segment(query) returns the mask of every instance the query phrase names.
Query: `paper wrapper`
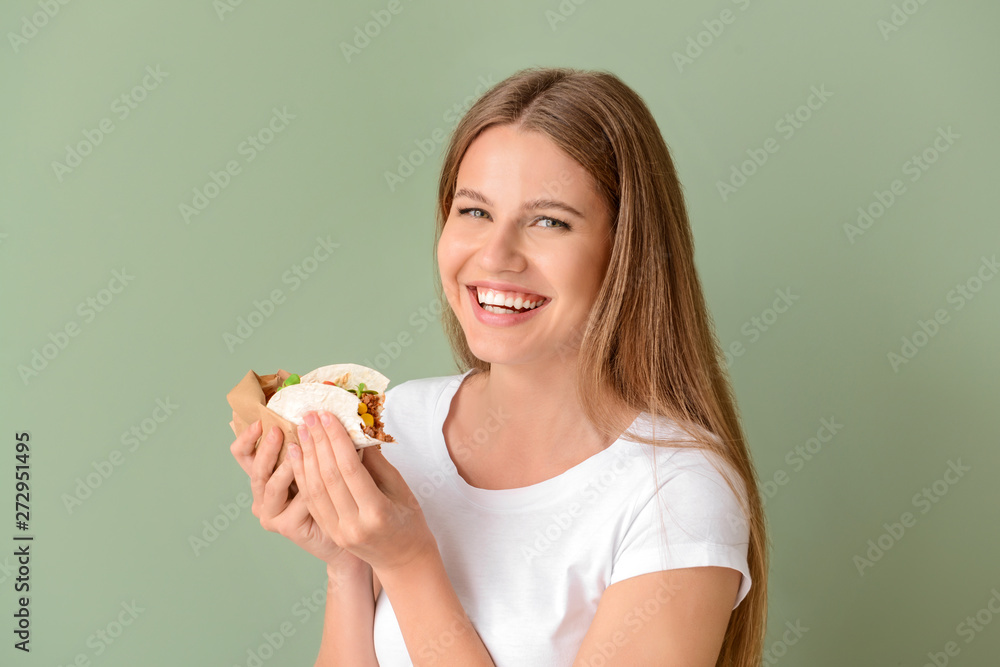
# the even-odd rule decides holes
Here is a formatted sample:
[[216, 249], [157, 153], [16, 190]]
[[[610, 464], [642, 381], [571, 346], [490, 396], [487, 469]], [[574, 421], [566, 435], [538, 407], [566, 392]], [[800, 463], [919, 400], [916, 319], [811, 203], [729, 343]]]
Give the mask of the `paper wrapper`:
[[[297, 425], [274, 412], [266, 407], [267, 402], [289, 376], [289, 372], [279, 369], [276, 374], [258, 375], [251, 369], [244, 377], [227, 395], [227, 400], [234, 412], [233, 423], [235, 434], [238, 436], [259, 418], [262, 422], [262, 435], [255, 444], [255, 451], [272, 426], [278, 426], [284, 437], [275, 465], [275, 470], [285, 458], [288, 443], [299, 443], [297, 433]], [[359, 458], [363, 459], [364, 449], [359, 449]]]

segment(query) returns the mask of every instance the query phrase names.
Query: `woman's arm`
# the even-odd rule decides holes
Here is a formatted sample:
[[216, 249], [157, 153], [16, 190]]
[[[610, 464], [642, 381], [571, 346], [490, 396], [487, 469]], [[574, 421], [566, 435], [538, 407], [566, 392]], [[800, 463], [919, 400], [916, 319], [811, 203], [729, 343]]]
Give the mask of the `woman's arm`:
[[465, 667], [496, 667], [488, 651], [468, 617], [448, 577], [439, 551], [435, 550], [425, 558], [416, 560], [394, 571], [381, 571], [378, 576], [391, 603], [412, 663], [416, 667], [427, 665], [453, 665]]
[[599, 662], [606, 667], [628, 667], [634, 665], [657, 665], [663, 667], [715, 667], [741, 582], [741, 572], [727, 567], [704, 566], [669, 570], [634, 576], [611, 585], [603, 593], [594, 618], [583, 640], [573, 667], [586, 667]]
[[374, 608], [372, 570], [368, 564], [362, 562], [360, 566], [352, 565], [348, 568], [327, 568], [328, 580], [326, 604], [322, 640], [315, 667], [378, 667], [373, 638]]
[[494, 667], [493, 660], [465, 612], [447, 576], [438, 545], [424, 517], [419, 502], [402, 477], [376, 447], [368, 450], [362, 462], [342, 424], [331, 413], [307, 413], [304, 417], [306, 425], [299, 428], [299, 445], [289, 445], [288, 454], [295, 479], [318, 526], [347, 552], [373, 568], [373, 578], [349, 585], [354, 593], [347, 596], [364, 605], [352, 608], [349, 603], [328, 608], [323, 643], [335, 651], [339, 623], [352, 611], [365, 620], [367, 636], [371, 642], [374, 614], [374, 578], [376, 574], [393, 608], [413, 665], [460, 665], [464, 667]]
[[382, 588], [381, 584], [377, 575], [373, 571], [373, 593], [374, 599], [376, 603], [380, 592]]

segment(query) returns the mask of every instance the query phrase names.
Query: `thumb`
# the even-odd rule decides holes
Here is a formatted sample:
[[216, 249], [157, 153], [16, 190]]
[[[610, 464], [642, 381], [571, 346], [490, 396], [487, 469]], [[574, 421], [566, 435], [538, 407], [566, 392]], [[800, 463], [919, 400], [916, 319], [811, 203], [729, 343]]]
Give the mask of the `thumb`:
[[419, 508], [419, 504], [402, 476], [396, 468], [392, 466], [377, 447], [367, 447], [362, 462], [368, 470], [379, 489], [389, 498], [403, 503], [415, 509]]

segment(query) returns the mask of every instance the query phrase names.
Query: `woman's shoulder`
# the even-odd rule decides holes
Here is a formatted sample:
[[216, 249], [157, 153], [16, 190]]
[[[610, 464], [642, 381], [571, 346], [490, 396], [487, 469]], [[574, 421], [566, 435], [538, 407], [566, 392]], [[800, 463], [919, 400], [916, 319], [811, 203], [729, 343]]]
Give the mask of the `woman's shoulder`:
[[670, 484], [674, 489], [685, 488], [689, 494], [693, 492], [712, 495], [732, 493], [726, 482], [727, 478], [736, 484], [741, 494], [745, 494], [745, 487], [736, 468], [720, 453], [713, 448], [721, 446], [722, 441], [716, 434], [703, 430], [699, 431], [699, 437], [695, 438], [679, 427], [674, 421], [662, 416], [654, 419], [647, 413], [642, 413], [629, 431], [643, 436], [654, 438], [658, 441], [657, 445], [629, 442], [633, 456], [644, 456], [650, 460], [657, 473], [660, 488]]

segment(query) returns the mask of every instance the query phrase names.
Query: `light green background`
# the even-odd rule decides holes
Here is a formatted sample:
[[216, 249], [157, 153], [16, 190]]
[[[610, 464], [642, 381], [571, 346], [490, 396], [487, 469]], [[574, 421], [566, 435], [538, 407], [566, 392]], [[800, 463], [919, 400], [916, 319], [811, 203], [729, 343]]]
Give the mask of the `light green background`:
[[[402, 2], [402, 11], [348, 63], [340, 47], [389, 3], [244, 2], [221, 16], [211, 2], [71, 1], [16, 50], [10, 40], [41, 5], [19, 0], [0, 6], [0, 114], [3, 421], [0, 497], [8, 513], [0, 541], [13, 545], [13, 433], [31, 433], [32, 652], [12, 649], [13, 556], [0, 557], [1, 664], [64, 665], [83, 653], [96, 665], [242, 665], [286, 621], [296, 631], [264, 665], [311, 665], [319, 645], [321, 613], [306, 620], [296, 603], [325, 586], [323, 565], [259, 524], [247, 508], [197, 556], [188, 541], [250, 485], [231, 457], [226, 393], [250, 368], [304, 370], [335, 361], [370, 361], [403, 331], [413, 338], [383, 369], [395, 381], [456, 372], [440, 328], [419, 314], [433, 303], [433, 214], [441, 146], [392, 192], [384, 176], [437, 129], [450, 130], [448, 110], [524, 66], [552, 65], [611, 70], [636, 90], [652, 109], [679, 168], [696, 240], [698, 265], [721, 343], [744, 343], [730, 370], [761, 481], [785, 471], [766, 507], [773, 541], [768, 643], [787, 665], [921, 665], [952, 640], [960, 650], [950, 665], [991, 666], [1000, 652], [1000, 618], [970, 636], [958, 627], [1000, 591], [997, 398], [1000, 280], [989, 280], [961, 310], [946, 297], [1000, 250], [996, 197], [998, 7], [988, 1], [897, 3], [918, 10], [895, 32], [879, 30], [895, 11], [891, 2], [563, 2], [564, 21], [551, 24], [558, 2]], [[178, 209], [231, 159], [242, 169], [204, 211], [186, 223]], [[780, 148], [725, 202], [716, 185], [770, 136]], [[285, 302], [231, 353], [222, 337], [276, 288]], [[850, 242], [843, 228], [898, 178], [907, 189], [865, 233]], [[60, 182], [52, 165], [106, 117], [115, 129]], [[941, 308], [949, 319], [907, 364], [892, 369], [887, 357]], [[861, 575], [854, 560], [908, 510], [917, 522]], [[275, 106], [296, 116], [251, 163], [237, 146], [267, 124]], [[38, 375], [23, 381], [17, 370], [71, 322], [81, 328]], [[180, 407], [132, 452], [120, 437], [168, 398]], [[915, 183], [903, 164], [932, 145], [939, 126], [960, 136]], [[62, 499], [117, 449], [124, 461], [71, 512]], [[297, 290], [281, 276], [314, 251], [319, 236], [340, 246]], [[77, 308], [123, 269], [135, 279], [89, 322]], [[110, 105], [142, 82], [147, 65], [169, 74], [122, 120]], [[785, 455], [815, 435], [825, 417], [844, 427], [798, 470]], [[807, 102], [812, 85], [833, 93], [789, 139], [775, 123]], [[94, 638], [132, 600], [144, 610], [99, 656]], [[756, 341], [749, 333], [781, 288], [799, 297]], [[935, 482], [946, 492], [925, 514], [912, 498]], [[673, 58], [702, 33], [703, 53], [680, 69]], [[780, 646], [787, 621], [809, 629], [797, 644]], [[951, 460], [972, 468], [952, 485], [942, 481]], [[711, 40], [707, 26], [727, 8], [733, 21]]]

